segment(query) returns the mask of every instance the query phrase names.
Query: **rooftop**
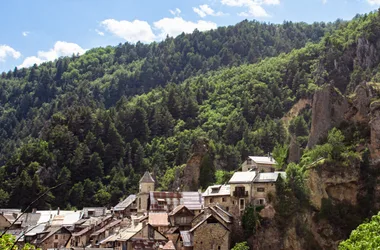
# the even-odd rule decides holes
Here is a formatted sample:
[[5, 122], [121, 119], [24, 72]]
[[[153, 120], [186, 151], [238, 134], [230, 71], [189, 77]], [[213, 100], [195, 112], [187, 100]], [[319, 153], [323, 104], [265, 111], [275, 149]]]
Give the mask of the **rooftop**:
[[231, 184], [249, 183], [253, 182], [254, 179], [256, 175], [256, 172], [235, 172], [231, 179], [230, 179], [228, 183]]
[[139, 182], [142, 183], [155, 183], [155, 182], [151, 175], [147, 170], [142, 177]]
[[129, 207], [136, 199], [136, 195], [129, 195], [127, 198], [119, 203], [114, 207], [114, 211], [121, 211]]
[[219, 196], [230, 195], [230, 185], [212, 185], [214, 186], [209, 186], [206, 190], [202, 195], [203, 197], [214, 196]]
[[249, 160], [250, 159], [255, 162], [261, 164], [265, 164], [272, 165], [276, 164], [276, 162], [274, 158], [273, 157], [263, 156], [249, 156]]
[[281, 173], [282, 178], [286, 178], [286, 172], [275, 172], [271, 173], [259, 173], [254, 180], [255, 183], [266, 182], [276, 182], [278, 178], [278, 177]]
[[148, 223], [152, 225], [153, 226], [168, 226], [169, 224], [168, 218], [168, 214], [166, 213], [149, 213], [149, 218]]

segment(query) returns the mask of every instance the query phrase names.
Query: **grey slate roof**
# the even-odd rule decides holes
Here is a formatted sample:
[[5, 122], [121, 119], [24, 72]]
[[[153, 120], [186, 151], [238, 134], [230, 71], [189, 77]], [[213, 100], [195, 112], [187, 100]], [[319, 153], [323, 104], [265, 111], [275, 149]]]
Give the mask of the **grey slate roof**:
[[136, 195], [129, 195], [127, 198], [119, 203], [114, 207], [114, 211], [121, 211], [129, 207], [136, 199]]
[[225, 196], [230, 195], [230, 185], [212, 185], [214, 186], [209, 186], [206, 190], [202, 195], [203, 197], [214, 196]]
[[272, 165], [276, 164], [276, 162], [274, 158], [273, 157], [261, 156], [249, 156], [250, 159], [255, 162], [261, 164], [265, 164]]
[[275, 172], [271, 173], [259, 173], [254, 180], [254, 183], [259, 183], [272, 182], [276, 182], [277, 180], [279, 175], [281, 174], [281, 177], [285, 179], [286, 177], [286, 172]]
[[254, 179], [256, 176], [256, 172], [252, 171], [254, 172], [235, 172], [231, 179], [230, 179], [228, 183], [231, 184], [251, 183], [252, 183]]
[[155, 183], [154, 179], [152, 177], [148, 171], [146, 171], [142, 177], [139, 182], [142, 183]]

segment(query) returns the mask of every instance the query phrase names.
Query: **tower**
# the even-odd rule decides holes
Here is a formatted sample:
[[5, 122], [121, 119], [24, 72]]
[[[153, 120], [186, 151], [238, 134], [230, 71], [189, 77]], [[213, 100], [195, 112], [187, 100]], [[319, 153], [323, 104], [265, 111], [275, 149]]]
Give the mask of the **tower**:
[[154, 180], [151, 175], [147, 170], [142, 177], [139, 182], [139, 191], [137, 204], [138, 206], [138, 212], [147, 212], [149, 208], [149, 193], [154, 190], [155, 181]]

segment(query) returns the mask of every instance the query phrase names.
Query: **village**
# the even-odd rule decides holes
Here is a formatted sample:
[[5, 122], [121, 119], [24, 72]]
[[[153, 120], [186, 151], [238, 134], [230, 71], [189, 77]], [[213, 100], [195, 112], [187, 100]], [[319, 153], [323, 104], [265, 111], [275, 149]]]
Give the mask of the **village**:
[[[87, 249], [120, 250], [143, 249], [199, 250], [203, 249], [228, 250], [233, 247], [232, 240], [241, 230], [242, 217], [247, 206], [269, 206], [275, 194], [275, 184], [279, 177], [286, 178], [286, 174], [275, 170], [276, 161], [270, 156], [249, 156], [241, 167], [241, 171], [235, 172], [227, 184], [209, 186], [205, 191], [183, 192], [179, 191], [175, 192], [155, 191], [156, 182], [150, 173], [146, 171], [140, 180], [139, 193], [130, 195], [115, 206], [109, 209], [105, 207], [86, 207], [79, 211], [49, 210], [34, 210], [23, 214], [20, 209], [0, 209], [0, 231], [14, 235], [17, 240], [17, 245], [32, 244], [44, 250], [51, 249], [72, 250]], [[273, 216], [270, 211], [264, 216]]]

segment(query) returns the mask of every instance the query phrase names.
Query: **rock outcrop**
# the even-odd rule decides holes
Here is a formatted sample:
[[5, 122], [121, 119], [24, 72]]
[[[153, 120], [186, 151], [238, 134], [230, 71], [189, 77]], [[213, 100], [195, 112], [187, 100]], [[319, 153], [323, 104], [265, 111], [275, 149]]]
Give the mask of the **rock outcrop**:
[[371, 142], [370, 147], [371, 157], [373, 164], [377, 164], [380, 163], [380, 101], [375, 101], [370, 104], [371, 119], [370, 124], [371, 138]]
[[354, 162], [349, 166], [339, 166], [323, 163], [314, 168], [312, 168], [308, 171], [307, 186], [310, 191], [310, 199], [311, 203], [317, 210], [321, 210], [321, 205], [322, 199], [331, 199], [340, 202], [347, 202], [352, 205], [357, 205], [357, 195], [359, 188], [360, 168], [359, 162]]
[[307, 147], [310, 148], [314, 147], [322, 139], [326, 137], [330, 129], [340, 124], [345, 120], [345, 114], [348, 110], [349, 106], [346, 98], [336, 89], [331, 85], [325, 85], [322, 89], [317, 91], [313, 97], [312, 112], [312, 121], [311, 130], [308, 142]]
[[186, 166], [184, 170], [183, 176], [181, 180], [182, 188], [183, 191], [197, 191], [197, 187], [199, 187], [199, 183], [200, 169], [203, 157], [208, 153], [208, 142], [205, 138], [201, 138], [194, 143], [192, 149], [192, 154], [189, 160], [187, 161]]

